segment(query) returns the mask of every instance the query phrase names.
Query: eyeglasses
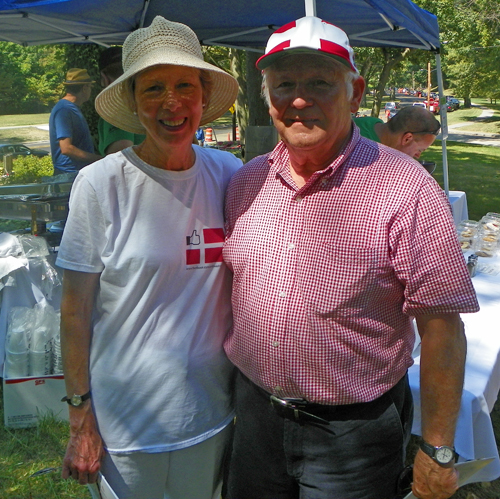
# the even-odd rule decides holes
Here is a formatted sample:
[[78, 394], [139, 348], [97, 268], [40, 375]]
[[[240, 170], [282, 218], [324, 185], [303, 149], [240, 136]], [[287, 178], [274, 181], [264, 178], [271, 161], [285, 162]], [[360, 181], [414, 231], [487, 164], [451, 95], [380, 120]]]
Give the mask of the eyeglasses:
[[405, 133], [417, 134], [430, 134], [436, 136], [440, 133], [440, 126], [437, 130], [433, 131], [412, 131], [408, 131], [404, 133], [407, 134]]

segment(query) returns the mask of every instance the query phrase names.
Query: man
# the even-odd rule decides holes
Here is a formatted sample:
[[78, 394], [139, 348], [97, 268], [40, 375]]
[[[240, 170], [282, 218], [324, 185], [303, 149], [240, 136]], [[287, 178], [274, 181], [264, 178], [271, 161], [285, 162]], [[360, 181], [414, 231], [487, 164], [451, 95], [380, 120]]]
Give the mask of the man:
[[[105, 121], [101, 116], [98, 121], [99, 151], [103, 156], [120, 151], [133, 145], [138, 145], [144, 140], [145, 136], [125, 131], [118, 128]], [[101, 85], [104, 89], [123, 74], [122, 61], [122, 47], [114, 46], [104, 50], [100, 55], [98, 63], [101, 77]]]
[[354, 123], [360, 128], [360, 135], [398, 150], [418, 160], [422, 153], [433, 144], [440, 130], [440, 123], [431, 112], [421, 107], [408, 106], [403, 108], [391, 119], [386, 123], [377, 118], [370, 117], [353, 119]]
[[88, 124], [80, 110], [81, 105], [89, 100], [93, 83], [86, 69], [73, 68], [68, 71], [64, 82], [66, 94], [53, 108], [49, 120], [49, 131], [51, 151], [54, 168], [54, 175], [78, 171], [83, 167], [101, 158], [101, 156], [94, 153], [94, 148]]
[[415, 316], [421, 338], [421, 374], [423, 450], [418, 451], [414, 466], [414, 492], [422, 499], [445, 499], [457, 489], [453, 447], [455, 425], [461, 397], [466, 343], [459, 313], [478, 311], [477, 301], [457, 240], [449, 206], [442, 190], [415, 162], [390, 149], [360, 137], [351, 120], [364, 94], [364, 82], [355, 69], [352, 49], [344, 31], [315, 17], [305, 17], [280, 28], [270, 37], [265, 54], [256, 64], [264, 73], [264, 90], [271, 116], [282, 140], [271, 153], [252, 160], [235, 174], [228, 189], [226, 202], [227, 232], [223, 258], [234, 274], [232, 300], [235, 325], [225, 341], [226, 354], [239, 369], [236, 385], [236, 428], [226, 495], [227, 499], [386, 499], [395, 497], [397, 479], [404, 466], [405, 447], [411, 427], [412, 402], [406, 375], [415, 341], [411, 316]]

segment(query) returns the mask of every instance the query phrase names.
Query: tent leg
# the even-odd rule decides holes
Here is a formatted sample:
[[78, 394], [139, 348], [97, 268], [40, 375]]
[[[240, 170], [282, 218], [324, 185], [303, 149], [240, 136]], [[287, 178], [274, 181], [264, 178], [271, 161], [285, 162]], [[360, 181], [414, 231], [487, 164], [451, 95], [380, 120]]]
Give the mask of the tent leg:
[[442, 145], [443, 173], [444, 189], [447, 196], [449, 199], [449, 182], [448, 167], [447, 154], [446, 141], [448, 137], [447, 116], [447, 112], [446, 99], [444, 95], [441, 62], [440, 55], [437, 51], [436, 56], [436, 63], [440, 108], [441, 123]]

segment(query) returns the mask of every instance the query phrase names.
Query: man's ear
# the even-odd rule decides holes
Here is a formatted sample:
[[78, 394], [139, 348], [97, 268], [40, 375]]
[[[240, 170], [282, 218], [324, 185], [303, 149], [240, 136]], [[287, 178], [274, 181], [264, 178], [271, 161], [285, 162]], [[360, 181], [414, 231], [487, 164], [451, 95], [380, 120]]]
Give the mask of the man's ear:
[[412, 142], [414, 140], [413, 135], [412, 133], [408, 132], [407, 132], [403, 134], [400, 140], [401, 141], [401, 145], [405, 146]]
[[364, 95], [365, 87], [365, 82], [364, 78], [360, 76], [360, 77], [353, 81], [353, 96], [351, 102], [350, 110], [353, 114], [357, 112], [361, 104]]

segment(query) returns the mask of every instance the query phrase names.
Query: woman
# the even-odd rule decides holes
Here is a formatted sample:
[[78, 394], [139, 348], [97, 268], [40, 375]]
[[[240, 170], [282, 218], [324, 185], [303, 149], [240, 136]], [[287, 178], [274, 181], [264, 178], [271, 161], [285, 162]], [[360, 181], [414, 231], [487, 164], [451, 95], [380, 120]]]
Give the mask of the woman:
[[242, 163], [231, 154], [191, 145], [197, 128], [223, 114], [236, 99], [237, 83], [231, 76], [204, 61], [196, 35], [186, 26], [156, 17], [151, 26], [131, 33], [123, 45], [124, 75], [102, 91], [95, 101], [98, 112], [107, 121], [121, 129], [147, 135], [143, 143], [111, 155], [83, 169], [75, 181], [71, 195], [69, 216], [58, 256], [58, 264], [65, 269], [61, 329], [66, 386], [70, 413], [70, 439], [63, 465], [63, 478], [71, 477], [83, 484], [94, 482], [99, 469], [120, 498], [218, 498], [221, 466], [233, 416], [229, 391], [232, 371], [220, 345], [230, 325], [229, 273], [222, 264], [223, 224], [223, 195], [230, 177]]

